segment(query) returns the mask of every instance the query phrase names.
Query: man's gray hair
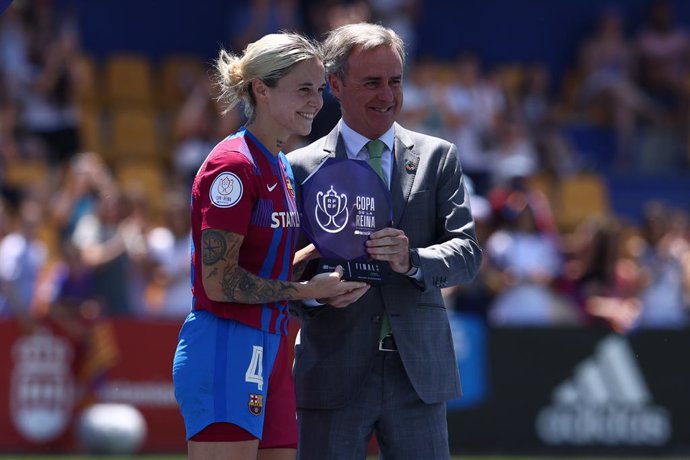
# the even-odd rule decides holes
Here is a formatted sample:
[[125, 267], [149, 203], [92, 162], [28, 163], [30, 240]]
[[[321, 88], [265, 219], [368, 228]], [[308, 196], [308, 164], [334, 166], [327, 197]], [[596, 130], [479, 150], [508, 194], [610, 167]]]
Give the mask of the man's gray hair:
[[381, 46], [389, 46], [394, 48], [400, 56], [404, 68], [405, 58], [404, 42], [396, 32], [391, 29], [377, 24], [365, 23], [355, 23], [341, 26], [329, 32], [323, 44], [324, 58], [324, 63], [327, 75], [334, 74], [344, 81], [347, 71], [347, 60], [354, 49], [369, 50]]

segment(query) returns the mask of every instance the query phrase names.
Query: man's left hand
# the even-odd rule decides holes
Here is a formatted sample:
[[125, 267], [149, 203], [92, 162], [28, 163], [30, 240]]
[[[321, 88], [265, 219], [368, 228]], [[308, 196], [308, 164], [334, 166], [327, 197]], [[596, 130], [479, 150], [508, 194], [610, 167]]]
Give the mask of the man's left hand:
[[391, 269], [396, 272], [400, 273], [404, 273], [408, 272], [410, 268], [409, 251], [409, 240], [402, 230], [388, 227], [371, 234], [368, 241], [366, 241], [366, 248], [368, 253], [372, 259], [389, 262]]

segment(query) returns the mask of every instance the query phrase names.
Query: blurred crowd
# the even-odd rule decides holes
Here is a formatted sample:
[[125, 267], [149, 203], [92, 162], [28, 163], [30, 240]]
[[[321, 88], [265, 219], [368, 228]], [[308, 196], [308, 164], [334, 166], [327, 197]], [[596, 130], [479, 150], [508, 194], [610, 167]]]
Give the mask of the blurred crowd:
[[[606, 199], [605, 183], [566, 135], [568, 124], [584, 122], [611, 130], [616, 139], [616, 168], [689, 170], [690, 35], [674, 18], [670, 3], [652, 0], [644, 26], [633, 34], [626, 33], [624, 11], [611, 7], [604, 8], [590, 35], [583, 35], [578, 55], [562, 85], [554, 83], [552, 70], [544, 62], [512, 63], [486, 68], [480, 56], [468, 49], [449, 62], [433, 59], [417, 48], [416, 25], [422, 10], [421, 0], [322, 1], [301, 3], [296, 0], [251, 0], [235, 14], [228, 43], [237, 50], [265, 33], [281, 29], [301, 30], [315, 37], [342, 23], [369, 20], [392, 26], [407, 40], [409, 57], [404, 86], [404, 107], [400, 122], [406, 127], [449, 139], [458, 146], [471, 197], [472, 208], [485, 258], [480, 274], [473, 283], [444, 291], [448, 308], [479, 316], [493, 326], [604, 326], [623, 332], [640, 327], [686, 327], [690, 319], [690, 213], [672, 203], [645, 202], [642, 222], [633, 222], [612, 213]], [[105, 77], [93, 72], [94, 61], [82, 48], [75, 18], [48, 0], [16, 1], [0, 18], [0, 318], [15, 317], [26, 322], [46, 316], [63, 325], [123, 315], [180, 321], [191, 308], [190, 277], [189, 187], [195, 172], [213, 145], [244, 122], [239, 110], [221, 118], [203, 60], [199, 59], [200, 72], [182, 72], [173, 79], [176, 101], [153, 98], [146, 110], [154, 112], [158, 140], [154, 157], [112, 150], [121, 101], [95, 98], [104, 91]], [[289, 150], [326, 134], [340, 116], [336, 101], [328, 94], [309, 138], [295, 139]], [[575, 199], [567, 200], [567, 187], [584, 179], [589, 188], [575, 188]], [[151, 93], [165, 87], [154, 72]], [[93, 123], [104, 140], [94, 141]]]

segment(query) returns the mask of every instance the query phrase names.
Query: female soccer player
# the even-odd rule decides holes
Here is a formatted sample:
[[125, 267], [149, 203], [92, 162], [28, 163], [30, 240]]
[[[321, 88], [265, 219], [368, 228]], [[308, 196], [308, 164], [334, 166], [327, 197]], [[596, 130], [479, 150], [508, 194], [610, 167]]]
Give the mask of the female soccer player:
[[189, 459], [294, 459], [297, 440], [295, 399], [287, 341], [289, 300], [324, 298], [366, 288], [366, 284], [342, 281], [342, 270], [318, 275], [306, 282], [292, 282], [293, 259], [299, 227], [292, 172], [281, 149], [292, 134], [307, 135], [322, 104], [325, 74], [318, 45], [298, 34], [282, 33], [268, 35], [249, 45], [240, 57], [221, 50], [216, 65], [222, 100], [231, 109], [243, 101], [247, 124], [222, 141], [211, 151], [196, 175], [192, 188], [191, 210], [192, 224], [192, 310], [182, 326], [173, 366], [175, 395], [185, 422]]

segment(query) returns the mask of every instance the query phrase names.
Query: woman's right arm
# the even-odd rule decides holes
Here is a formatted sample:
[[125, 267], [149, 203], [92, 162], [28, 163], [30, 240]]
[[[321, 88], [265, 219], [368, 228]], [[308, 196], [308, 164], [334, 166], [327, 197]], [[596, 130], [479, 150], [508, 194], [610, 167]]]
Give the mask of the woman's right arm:
[[306, 282], [292, 282], [262, 278], [251, 273], [238, 265], [239, 252], [244, 237], [236, 233], [215, 229], [207, 229], [202, 232], [201, 239], [202, 271], [203, 285], [207, 295], [212, 301], [257, 304], [285, 300], [298, 300], [327, 297], [344, 294], [365, 285], [364, 283], [341, 281], [342, 271], [318, 275]]

